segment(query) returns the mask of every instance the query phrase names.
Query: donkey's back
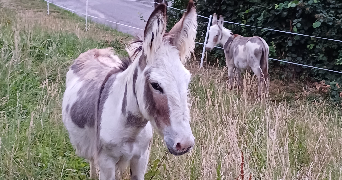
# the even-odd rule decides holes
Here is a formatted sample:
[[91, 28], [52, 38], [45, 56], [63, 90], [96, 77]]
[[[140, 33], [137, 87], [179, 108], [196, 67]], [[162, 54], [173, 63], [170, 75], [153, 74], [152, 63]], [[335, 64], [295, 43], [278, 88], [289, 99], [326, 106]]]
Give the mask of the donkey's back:
[[80, 55], [71, 65], [66, 77], [66, 90], [64, 94], [62, 111], [63, 121], [69, 133], [70, 140], [78, 155], [87, 159], [91, 159], [96, 151], [98, 139], [97, 127], [98, 127], [96, 120], [98, 104], [99, 102], [101, 88], [104, 82], [108, 80], [109, 74], [121, 72], [120, 68], [122, 64], [121, 60], [116, 56], [114, 54], [111, 48], [105, 49], [92, 49]]
[[[259, 87], [258, 88], [258, 94], [260, 95], [261, 90], [261, 86], [266, 80], [266, 91], [268, 91], [268, 61], [269, 47], [265, 40], [258, 36], [248, 37], [244, 37], [239, 35], [235, 35], [234, 39], [228, 45], [228, 41], [225, 47], [226, 62], [229, 70], [236, 66], [238, 72], [239, 82], [240, 86], [241, 84], [240, 70], [245, 69], [251, 69], [255, 74], [258, 78]], [[232, 81], [230, 76], [230, 83]]]
[[260, 37], [256, 36], [250, 37], [245, 37], [237, 35], [231, 43], [225, 45], [225, 52], [227, 60], [227, 63], [231, 64], [238, 68], [243, 69], [252, 68], [258, 68], [260, 67], [266, 74], [267, 70], [267, 60], [268, 50], [269, 48], [266, 42]]

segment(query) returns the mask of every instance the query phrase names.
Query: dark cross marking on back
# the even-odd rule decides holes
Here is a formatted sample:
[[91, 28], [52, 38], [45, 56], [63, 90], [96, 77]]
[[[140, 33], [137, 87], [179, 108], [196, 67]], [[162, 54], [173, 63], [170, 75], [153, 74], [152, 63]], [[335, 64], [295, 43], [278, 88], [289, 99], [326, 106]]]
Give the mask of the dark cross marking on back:
[[126, 115], [126, 111], [127, 101], [127, 82], [125, 86], [124, 96], [122, 102], [122, 112], [125, 116]]
[[138, 68], [136, 67], [133, 74], [133, 84], [132, 82], [133, 86], [133, 93], [136, 98], [136, 86], [135, 88], [136, 84], [137, 76], [138, 72]]

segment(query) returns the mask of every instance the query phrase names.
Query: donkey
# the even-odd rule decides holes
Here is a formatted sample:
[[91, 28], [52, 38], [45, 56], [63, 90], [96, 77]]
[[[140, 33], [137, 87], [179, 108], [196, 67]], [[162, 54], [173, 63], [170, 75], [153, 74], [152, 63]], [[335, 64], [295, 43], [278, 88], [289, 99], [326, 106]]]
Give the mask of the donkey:
[[134, 53], [130, 52], [131, 58], [121, 59], [109, 48], [105, 49], [91, 49], [79, 56], [70, 67], [66, 77], [66, 89], [63, 97], [62, 112], [64, 125], [68, 131], [70, 140], [78, 155], [88, 160], [90, 164], [90, 178], [98, 178], [97, 170], [101, 180], [116, 180], [116, 173], [125, 169], [129, 164], [131, 172], [131, 179], [143, 180], [146, 172], [150, 152], [153, 129], [157, 131], [163, 138], [166, 146], [171, 154], [179, 156], [187, 153], [194, 145], [194, 138], [190, 125], [190, 114], [187, 98], [191, 74], [184, 66], [195, 46], [195, 39], [197, 31], [197, 15], [194, 3], [190, 0], [187, 9], [182, 18], [172, 29], [169, 33], [165, 33], [166, 27], [166, 4], [161, 4], [152, 12], [145, 27], [143, 40], [134, 43]]
[[223, 45], [225, 54], [226, 62], [228, 69], [228, 73], [230, 89], [232, 88], [233, 80], [233, 72], [234, 68], [236, 69], [238, 76], [239, 87], [243, 86], [242, 85], [241, 71], [246, 69], [251, 68], [254, 73], [258, 78], [258, 95], [261, 96], [261, 85], [266, 86], [266, 92], [268, 92], [269, 82], [268, 65], [269, 47], [263, 38], [257, 36], [249, 37], [245, 37], [232, 33], [232, 31], [223, 27], [224, 20], [222, 16], [217, 21], [217, 16], [214, 12], [212, 25], [210, 28], [209, 33], [209, 37], [208, 41], [206, 45], [206, 50], [210, 51], [215, 46], [219, 44]]

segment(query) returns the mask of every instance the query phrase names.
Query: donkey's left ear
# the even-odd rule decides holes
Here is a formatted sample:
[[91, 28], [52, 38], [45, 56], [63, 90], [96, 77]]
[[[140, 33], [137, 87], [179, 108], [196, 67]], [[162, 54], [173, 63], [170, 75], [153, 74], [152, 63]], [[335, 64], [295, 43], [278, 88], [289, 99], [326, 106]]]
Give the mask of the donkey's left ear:
[[[153, 56], [162, 43], [163, 36], [165, 32], [166, 26], [166, 5], [164, 4], [159, 4], [155, 9], [150, 16], [147, 22], [144, 32], [144, 38], [143, 47], [144, 53], [148, 58], [146, 59], [153, 60]], [[148, 61], [147, 64], [149, 63]]]
[[222, 28], [223, 27], [224, 19], [222, 15], [221, 14], [218, 22], [218, 25]]
[[186, 63], [187, 60], [191, 55], [195, 47], [195, 42], [197, 31], [197, 15], [195, 6], [193, 0], [190, 0], [187, 7], [187, 12], [183, 15], [182, 19], [178, 22], [177, 21], [176, 25], [168, 32], [174, 36], [174, 38], [172, 42], [175, 47], [179, 50], [181, 60], [183, 64]]
[[217, 18], [217, 17], [216, 13], [213, 14], [212, 25], [214, 25], [218, 23]]

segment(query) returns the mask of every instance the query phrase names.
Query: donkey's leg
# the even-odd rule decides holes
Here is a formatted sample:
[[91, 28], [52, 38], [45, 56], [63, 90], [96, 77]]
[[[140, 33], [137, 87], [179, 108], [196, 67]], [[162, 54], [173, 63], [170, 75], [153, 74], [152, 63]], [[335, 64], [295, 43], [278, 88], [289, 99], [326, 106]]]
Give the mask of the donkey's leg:
[[237, 68], [236, 67], [236, 71], [238, 79], [237, 78], [238, 88], [239, 90], [244, 88], [243, 87], [241, 72], [241, 69]]
[[97, 171], [97, 166], [93, 158], [89, 161], [90, 165], [90, 178], [93, 179], [97, 179], [97, 174], [98, 176]]
[[108, 156], [107, 155], [106, 153], [102, 152], [99, 155], [98, 159], [99, 171], [100, 169], [99, 178], [101, 180], [115, 180], [115, 170], [116, 162], [112, 157]]
[[264, 80], [263, 81], [264, 77], [263, 79], [263, 73], [261, 71], [260, 67], [253, 67], [251, 68], [254, 73], [258, 78], [258, 95], [260, 98], [261, 94], [261, 84], [262, 84]]
[[144, 176], [146, 172], [149, 158], [151, 144], [150, 142], [149, 146], [143, 155], [139, 157], [133, 157], [130, 162], [131, 176], [131, 180], [144, 180]]
[[233, 80], [234, 76], [233, 69], [234, 71], [234, 66], [228, 66], [228, 81], [229, 89], [231, 90], [233, 87]]

